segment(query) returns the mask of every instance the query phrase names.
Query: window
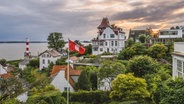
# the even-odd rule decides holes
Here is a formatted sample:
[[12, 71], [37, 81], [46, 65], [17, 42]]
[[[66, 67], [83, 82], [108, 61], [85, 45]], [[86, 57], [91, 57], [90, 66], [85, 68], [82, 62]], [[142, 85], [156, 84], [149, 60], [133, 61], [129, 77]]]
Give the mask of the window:
[[105, 39], [106, 38], [106, 34], [103, 34], [103, 38]]
[[117, 41], [115, 41], [115, 46], [117, 46]]
[[50, 57], [49, 53], [48, 55], [47, 53], [47, 57]]
[[45, 54], [43, 54], [42, 57], [45, 57]]
[[100, 51], [103, 51], [103, 48], [100, 48]]
[[106, 41], [105, 43], [106, 47], [108, 43]]
[[48, 60], [48, 64], [50, 64], [50, 60]]
[[98, 47], [94, 47], [93, 49], [94, 51], [98, 51]]
[[45, 60], [43, 58], [42, 63], [45, 64]]
[[100, 46], [103, 46], [103, 42], [100, 42]]
[[114, 44], [113, 40], [112, 42], [111, 40], [111, 46], [115, 45]]
[[182, 72], [182, 64], [181, 60], [177, 60], [177, 70]]
[[67, 88], [69, 88], [69, 92], [70, 91], [70, 87], [65, 87], [64, 86], [64, 91], [67, 91]]
[[115, 37], [114, 34], [110, 34], [110, 38], [114, 38]]
[[182, 77], [182, 73], [180, 72], [178, 72], [178, 77]]

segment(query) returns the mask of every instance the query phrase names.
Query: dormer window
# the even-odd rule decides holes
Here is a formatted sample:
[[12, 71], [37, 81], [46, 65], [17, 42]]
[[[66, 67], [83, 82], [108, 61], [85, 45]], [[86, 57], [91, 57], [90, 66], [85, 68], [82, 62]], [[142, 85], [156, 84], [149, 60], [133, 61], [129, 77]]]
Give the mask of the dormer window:
[[42, 57], [45, 57], [45, 54], [43, 54]]
[[115, 38], [114, 34], [110, 34], [110, 38]]

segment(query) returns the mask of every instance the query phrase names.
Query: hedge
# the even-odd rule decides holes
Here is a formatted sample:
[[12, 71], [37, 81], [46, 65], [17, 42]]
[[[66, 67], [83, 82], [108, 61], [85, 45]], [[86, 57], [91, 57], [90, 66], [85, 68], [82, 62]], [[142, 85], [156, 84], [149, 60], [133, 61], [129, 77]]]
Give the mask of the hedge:
[[[109, 94], [111, 93], [107, 91], [79, 91], [77, 92], [73, 92], [69, 94], [70, 96], [70, 102], [74, 102], [71, 104], [74, 104], [78, 102], [78, 103], [93, 104], [98, 104], [109, 103], [110, 101]], [[63, 92], [62, 94], [66, 99], [67, 93], [67, 92]]]

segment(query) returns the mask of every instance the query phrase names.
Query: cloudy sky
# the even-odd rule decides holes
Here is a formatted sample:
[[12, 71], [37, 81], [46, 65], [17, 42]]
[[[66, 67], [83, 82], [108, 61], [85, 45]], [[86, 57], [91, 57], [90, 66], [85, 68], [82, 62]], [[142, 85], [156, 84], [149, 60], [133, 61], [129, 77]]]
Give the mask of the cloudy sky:
[[0, 0], [0, 41], [16, 41], [24, 40], [28, 36], [32, 40], [47, 40], [49, 33], [54, 32], [62, 32], [65, 40], [69, 38], [73, 40], [90, 40], [97, 36], [97, 27], [100, 23], [103, 17], [108, 17], [111, 23], [123, 28], [126, 33], [130, 28], [135, 29], [144, 29], [151, 26], [152, 28], [159, 29], [169, 28], [172, 26], [180, 25], [184, 25], [184, 0]]

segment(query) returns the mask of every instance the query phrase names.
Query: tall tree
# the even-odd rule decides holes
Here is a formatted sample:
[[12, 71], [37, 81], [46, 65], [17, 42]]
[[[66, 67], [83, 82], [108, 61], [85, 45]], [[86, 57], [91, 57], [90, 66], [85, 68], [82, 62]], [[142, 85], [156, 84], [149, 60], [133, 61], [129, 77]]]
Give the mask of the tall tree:
[[147, 85], [145, 79], [135, 77], [131, 74], [130, 73], [128, 74], [119, 74], [116, 78], [116, 79], [112, 81], [112, 87], [113, 91], [110, 93], [110, 97], [115, 100], [120, 101], [128, 101], [135, 100], [140, 102], [140, 103], [145, 100], [144, 99], [149, 97], [150, 95], [147, 89], [146, 90]]
[[142, 43], [145, 43], [146, 41], [146, 35], [145, 34], [141, 34], [139, 37], [139, 41]]
[[50, 34], [47, 39], [48, 41], [48, 48], [52, 48], [58, 51], [62, 51], [61, 50], [65, 45], [63, 38], [62, 33], [54, 32], [55, 33], [50, 33]]
[[5, 66], [7, 62], [6, 61], [5, 59], [0, 59], [0, 64], [4, 66]]
[[84, 69], [81, 73], [81, 75], [79, 77], [78, 82], [77, 82], [75, 87], [76, 87], [77, 90], [90, 90], [91, 88], [91, 84], [88, 76], [86, 71]]
[[129, 60], [128, 64], [127, 68], [128, 66], [128, 72], [134, 73], [135, 76], [140, 77], [144, 77], [144, 75], [149, 74], [155, 73], [157, 70], [158, 66], [157, 62], [152, 59], [151, 57], [147, 56], [137, 56], [133, 57], [133, 58]]
[[159, 58], [157, 59], [162, 58], [165, 56], [168, 49], [164, 44], [155, 44], [151, 46], [148, 50], [148, 55], [152, 57], [153, 58]]
[[3, 78], [5, 79], [1, 78], [0, 79], [0, 89], [1, 91], [0, 102], [4, 100], [6, 100], [10, 98], [14, 98], [21, 94], [22, 92], [23, 94], [23, 84], [21, 80], [18, 78], [13, 77], [9, 78]]
[[125, 73], [125, 69], [126, 70], [124, 65], [123, 64], [119, 62], [115, 62], [110, 60], [105, 60], [107, 61], [104, 61], [100, 67], [98, 74], [98, 77], [100, 81], [106, 79], [106, 82], [107, 80], [110, 86], [109, 86], [111, 89], [111, 84], [110, 84], [113, 79], [119, 74]]

